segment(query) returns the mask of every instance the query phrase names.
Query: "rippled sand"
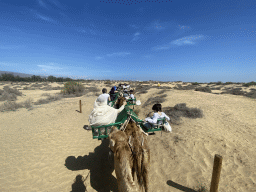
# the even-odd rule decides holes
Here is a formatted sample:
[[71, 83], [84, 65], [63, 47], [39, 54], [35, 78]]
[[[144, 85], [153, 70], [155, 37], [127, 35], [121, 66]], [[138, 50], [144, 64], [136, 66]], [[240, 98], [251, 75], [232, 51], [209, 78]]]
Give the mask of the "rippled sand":
[[[0, 113], [0, 174], [0, 192], [59, 191], [70, 191], [75, 178], [79, 173], [86, 179], [85, 184], [88, 191], [117, 191], [115, 174], [111, 165], [108, 160], [108, 148], [107, 143], [92, 139], [92, 132], [84, 129], [84, 125], [88, 125], [88, 117], [92, 109], [96, 96], [91, 94], [75, 98], [68, 98], [42, 105], [38, 105], [32, 110], [21, 108], [16, 111]], [[173, 132], [168, 134], [159, 132], [148, 137], [151, 152], [150, 175], [150, 191], [168, 191], [172, 192], [187, 191], [203, 183], [209, 190], [211, 180], [214, 156], [216, 154], [223, 156], [223, 161], [219, 187], [219, 191], [232, 192], [249, 192], [256, 191], [256, 100], [241, 96], [231, 95], [219, 95], [189, 90], [182, 91], [171, 89], [164, 94], [167, 94], [166, 101], [162, 103], [163, 107], [172, 107], [179, 103], [186, 103], [188, 107], [196, 107], [202, 109], [204, 114], [203, 118], [194, 119], [182, 118], [183, 123], [179, 125], [172, 125]], [[36, 90], [20, 90], [27, 96], [18, 96], [18, 102], [30, 97], [35, 101], [39, 99], [41, 94], [46, 92], [53, 93], [59, 92], [59, 90], [46, 91]], [[151, 89], [145, 94], [137, 95], [137, 99], [141, 100], [142, 106], [149, 97], [156, 96], [159, 90]], [[146, 114], [151, 110], [151, 106], [144, 108], [136, 106], [140, 111], [139, 117], [144, 119]], [[71, 159], [76, 168], [70, 166], [66, 167], [65, 163], [67, 159]], [[78, 112], [80, 98], [82, 102], [82, 113]], [[166, 85], [174, 88], [175, 83]], [[104, 84], [95, 85], [102, 89]]]

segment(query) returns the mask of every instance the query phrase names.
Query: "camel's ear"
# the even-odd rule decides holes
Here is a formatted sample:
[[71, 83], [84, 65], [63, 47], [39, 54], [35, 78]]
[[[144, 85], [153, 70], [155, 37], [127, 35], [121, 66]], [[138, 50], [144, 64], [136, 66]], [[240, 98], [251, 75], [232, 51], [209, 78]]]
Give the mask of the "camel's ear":
[[110, 149], [113, 151], [114, 150], [115, 142], [114, 140], [110, 139], [110, 144], [109, 142], [110, 146]]

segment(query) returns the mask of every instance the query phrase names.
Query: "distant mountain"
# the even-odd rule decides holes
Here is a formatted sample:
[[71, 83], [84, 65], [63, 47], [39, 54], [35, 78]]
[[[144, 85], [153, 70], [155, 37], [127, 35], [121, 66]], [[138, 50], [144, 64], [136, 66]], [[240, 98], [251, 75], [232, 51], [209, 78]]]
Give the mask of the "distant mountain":
[[[5, 73], [8, 74], [13, 74], [15, 76], [19, 76], [24, 78], [25, 77], [30, 77], [34, 75], [32, 74], [19, 73], [15, 72], [5, 71], [0, 71], [0, 75], [5, 74]], [[46, 76], [38, 75], [43, 78], [47, 78], [47, 76]], [[37, 74], [36, 76], [38, 76]]]

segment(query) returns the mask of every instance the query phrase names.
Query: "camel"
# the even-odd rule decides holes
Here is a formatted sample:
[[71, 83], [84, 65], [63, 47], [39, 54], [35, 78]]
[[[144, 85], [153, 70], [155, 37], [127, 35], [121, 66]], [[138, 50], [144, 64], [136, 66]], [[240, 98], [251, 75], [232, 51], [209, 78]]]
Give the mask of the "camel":
[[[147, 141], [147, 134], [143, 133], [140, 127], [130, 118], [127, 121], [127, 122], [122, 131], [119, 130], [115, 127], [112, 128], [109, 135], [110, 143], [110, 148], [114, 154], [114, 166], [117, 178], [119, 192], [123, 192], [143, 191], [147, 192], [149, 183], [149, 174], [150, 152], [149, 147]], [[116, 104], [122, 105], [122, 102], [126, 99], [121, 97]]]

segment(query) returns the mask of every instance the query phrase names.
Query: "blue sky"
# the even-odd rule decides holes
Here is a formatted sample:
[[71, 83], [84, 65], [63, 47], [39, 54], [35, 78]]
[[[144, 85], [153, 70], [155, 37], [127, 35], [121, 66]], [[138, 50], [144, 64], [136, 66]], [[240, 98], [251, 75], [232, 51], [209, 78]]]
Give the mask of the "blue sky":
[[85, 79], [151, 80], [168, 81], [201, 82], [231, 81], [236, 82], [243, 82], [256, 81], [256, 4], [254, 0], [245, 0], [241, 1], [231, 0], [222, 1], [218, 0], [171, 0], [160, 1], [136, 0], [77, 0], [73, 1], [67, 0], [0, 0], [0, 70], [40, 75], [49, 75]]

